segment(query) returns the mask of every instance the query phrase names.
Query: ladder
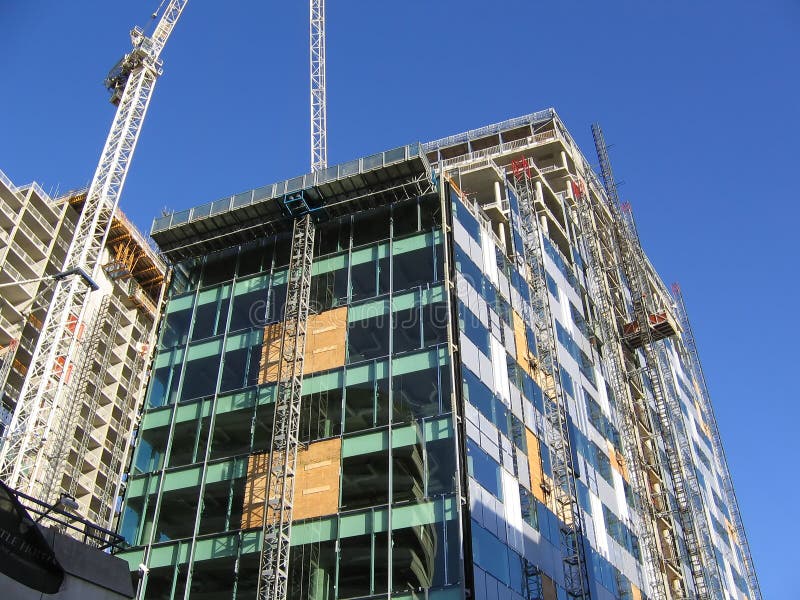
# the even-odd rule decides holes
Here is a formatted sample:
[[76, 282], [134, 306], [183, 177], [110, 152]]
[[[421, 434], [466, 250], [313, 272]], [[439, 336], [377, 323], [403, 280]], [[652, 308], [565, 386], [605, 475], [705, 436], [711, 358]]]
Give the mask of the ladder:
[[680, 286], [676, 282], [672, 287], [679, 322], [683, 331], [683, 342], [694, 380], [698, 383], [700, 401], [711, 431], [711, 437], [714, 454], [721, 468], [724, 491], [734, 527], [747, 580], [751, 600], [761, 600], [762, 596], [749, 545], [743, 524], [720, 436], [702, 366]]
[[[676, 500], [678, 517], [683, 531], [689, 565], [698, 599], [720, 599], [719, 583], [714, 576], [717, 572], [716, 560], [709, 554], [710, 548], [698, 538], [703, 537], [703, 525], [707, 531], [708, 523], [703, 513], [694, 518], [697, 508], [702, 509], [702, 498], [697, 498], [699, 487], [691, 458], [682, 449], [689, 441], [678, 440], [681, 430], [677, 422], [682, 419], [675, 395], [666, 388], [663, 370], [668, 364], [657, 346], [650, 327], [649, 315], [656, 310], [656, 299], [651, 292], [648, 269], [629, 206], [620, 205], [603, 134], [596, 123], [592, 129], [605, 187], [611, 204], [620, 218], [614, 219], [616, 236], [621, 255], [623, 270], [630, 289], [634, 315], [641, 338], [641, 350], [644, 361], [641, 371], [649, 381]], [[631, 369], [639, 371], [631, 360]]]
[[535, 208], [536, 199], [531, 180], [531, 166], [526, 157], [512, 162], [512, 185], [517, 192], [523, 243], [522, 253], [517, 253], [518, 263], [523, 274], [530, 268], [531, 315], [525, 316], [534, 326], [538, 358], [544, 380], [544, 408], [546, 424], [546, 437], [550, 452], [554, 484], [553, 488], [556, 514], [560, 522], [560, 539], [565, 588], [569, 597], [585, 599], [589, 597], [582, 542], [582, 529], [568, 427], [567, 401], [561, 386], [556, 339], [554, 333], [547, 291], [541, 234]]
[[258, 600], [286, 600], [288, 590], [289, 560], [297, 455], [300, 444], [299, 437], [301, 398], [310, 292], [315, 227], [309, 211], [294, 221], [285, 310], [279, 356], [278, 375], [272, 442], [267, 463], [265, 499], [263, 509], [262, 539], [257, 596]]
[[[601, 232], [596, 224], [600, 221], [593, 216], [591, 196], [585, 184], [575, 186], [577, 211], [584, 244], [588, 251], [588, 261], [592, 296], [599, 312], [598, 322], [603, 342], [603, 355], [608, 380], [616, 400], [623, 430], [622, 439], [634, 501], [634, 509], [640, 517], [641, 525], [637, 530], [643, 553], [643, 560], [651, 587], [649, 597], [653, 600], [667, 600], [661, 556], [659, 551], [657, 530], [655, 524], [658, 514], [648, 483], [648, 464], [641, 452], [640, 436], [647, 435], [652, 439], [652, 433], [638, 430], [633, 396], [628, 389], [614, 309], [610, 291], [613, 287], [604, 276], [604, 262], [600, 241]], [[601, 225], [607, 241], [611, 238], [606, 227]], [[661, 481], [659, 468], [652, 474]], [[639, 407], [639, 414], [647, 414], [641, 407]], [[612, 269], [616, 266], [612, 264], [606, 268]]]

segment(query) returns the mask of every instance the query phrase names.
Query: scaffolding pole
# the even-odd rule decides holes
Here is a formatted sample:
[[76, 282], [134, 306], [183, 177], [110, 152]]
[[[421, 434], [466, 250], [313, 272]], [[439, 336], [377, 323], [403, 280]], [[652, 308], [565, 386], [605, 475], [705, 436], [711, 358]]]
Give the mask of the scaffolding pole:
[[[614, 268], [615, 262], [606, 266], [600, 242], [601, 234], [607, 240], [612, 239], [609, 229], [611, 224], [597, 225], [600, 221], [593, 209], [591, 196], [584, 181], [575, 184], [577, 212], [585, 246], [587, 250], [591, 293], [599, 313], [597, 319], [602, 338], [602, 354], [606, 367], [607, 379], [615, 397], [623, 429], [622, 439], [634, 501], [634, 508], [639, 518], [638, 534], [643, 554], [643, 561], [651, 588], [648, 595], [653, 600], [666, 600], [665, 567], [659, 548], [656, 524], [659, 511], [654, 503], [648, 483], [649, 464], [641, 450], [642, 446], [641, 437], [646, 434], [637, 427], [635, 401], [627, 383], [620, 339], [617, 328], [612, 295], [606, 272]], [[661, 481], [661, 470], [656, 463], [652, 476]]]
[[530, 159], [523, 158], [512, 163], [512, 177], [510, 182], [517, 193], [523, 244], [523, 248], [517, 250], [517, 259], [522, 273], [530, 273], [529, 280], [531, 295], [531, 313], [525, 317], [534, 326], [539, 364], [543, 376], [545, 397], [544, 404], [547, 443], [550, 451], [554, 484], [554, 495], [556, 515], [560, 521], [560, 542], [565, 588], [570, 598], [589, 599], [589, 593], [582, 537], [583, 534], [568, 427], [567, 399], [561, 386], [556, 338], [554, 332], [547, 288], [540, 228], [535, 209], [536, 195], [532, 185]]
[[307, 324], [309, 308], [315, 227], [309, 212], [295, 220], [293, 228], [291, 254], [288, 275], [286, 302], [279, 356], [278, 375], [272, 441], [267, 464], [265, 498], [263, 508], [262, 538], [257, 595], [258, 600], [286, 600], [288, 591], [289, 561], [297, 457], [300, 444], [299, 439], [300, 415]]
[[[118, 107], [99, 162], [77, 221], [74, 234], [65, 259], [66, 271], [73, 274], [57, 283], [32, 356], [29, 369], [21, 390], [9, 428], [9, 435], [0, 453], [0, 477], [10, 486], [46, 501], [57, 492], [42, 485], [40, 474], [51, 457], [47, 457], [45, 444], [52, 434], [56, 419], [64, 410], [59, 405], [69, 400], [64, 393], [75, 348], [75, 337], [70, 329], [71, 324], [76, 331], [85, 320], [89, 293], [93, 290], [91, 278], [77, 275], [99, 272], [99, 259], [105, 244], [157, 78], [161, 73], [160, 53], [189, 0], [170, 0], [151, 37], [146, 37], [141, 29], [135, 28], [131, 34], [133, 49], [109, 75], [106, 82], [112, 93], [112, 100]], [[51, 448], [55, 439], [46, 445]]]
[[673, 296], [675, 300], [678, 319], [683, 331], [683, 341], [694, 380], [698, 383], [700, 402], [711, 430], [711, 436], [713, 451], [722, 472], [723, 486], [741, 554], [751, 600], [761, 600], [762, 596], [750, 549], [727, 462], [710, 396], [691, 325], [680, 285], [676, 283], [672, 286]]
[[[593, 124], [592, 129], [605, 189], [609, 197], [609, 203], [619, 218], [614, 218], [616, 235], [621, 254], [623, 270], [630, 289], [632, 305], [644, 364], [641, 369], [649, 382], [659, 422], [661, 438], [665, 451], [677, 504], [677, 511], [688, 556], [688, 564], [698, 599], [722, 599], [716, 562], [711, 553], [711, 540], [692, 458], [676, 395], [668, 386], [672, 377], [662, 344], [657, 346], [650, 325], [650, 315], [662, 309], [651, 290], [647, 265], [629, 206], [620, 204], [604, 137], [599, 125]], [[635, 347], [631, 345], [632, 358], [636, 354]], [[631, 359], [633, 370], [639, 370]], [[689, 590], [683, 589], [681, 593], [686, 596]]]

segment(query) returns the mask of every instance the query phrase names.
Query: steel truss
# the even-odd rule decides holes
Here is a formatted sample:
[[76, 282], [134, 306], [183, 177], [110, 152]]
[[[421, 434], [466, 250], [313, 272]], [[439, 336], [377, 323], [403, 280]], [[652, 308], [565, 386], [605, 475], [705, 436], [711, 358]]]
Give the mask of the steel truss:
[[566, 591], [570, 598], [589, 598], [588, 582], [582, 540], [582, 528], [568, 428], [567, 400], [561, 387], [556, 339], [554, 334], [546, 281], [541, 234], [535, 207], [535, 192], [532, 186], [531, 167], [526, 157], [512, 163], [513, 175], [511, 183], [518, 195], [523, 248], [518, 250], [517, 258], [521, 271], [525, 274], [530, 268], [529, 284], [531, 293], [531, 315], [525, 315], [527, 321], [534, 325], [539, 363], [544, 378], [546, 433], [551, 459], [554, 484], [553, 489], [557, 516], [560, 522], [560, 534], [562, 561]]
[[[677, 511], [688, 555], [688, 565], [694, 582], [696, 597], [700, 599], [722, 599], [716, 560], [712, 554], [711, 541], [693, 461], [677, 398], [672, 381], [672, 375], [662, 342], [657, 345], [650, 326], [649, 315], [663, 309], [651, 289], [647, 264], [629, 207], [623, 207], [619, 200], [602, 130], [595, 124], [592, 129], [605, 189], [609, 197], [609, 204], [615, 212], [615, 230], [623, 271], [629, 286], [634, 315], [641, 338], [641, 355], [645, 362], [641, 370], [632, 359], [629, 364], [629, 375], [644, 374], [649, 382], [659, 422], [660, 439], [664, 447], [677, 504]], [[688, 590], [684, 589], [679, 593], [688, 598]], [[652, 451], [658, 451], [654, 444]]]
[[265, 499], [263, 509], [262, 541], [257, 596], [258, 600], [285, 600], [288, 590], [289, 560], [297, 455], [300, 444], [299, 439], [300, 415], [306, 334], [309, 307], [315, 227], [310, 212], [294, 221], [291, 254], [288, 275], [286, 303], [279, 356], [278, 375], [272, 442], [267, 463]]
[[310, 0], [310, 79], [311, 101], [311, 168], [312, 172], [327, 168], [327, 142], [326, 138], [327, 124], [326, 95], [326, 73], [325, 0]]
[[[600, 239], [602, 234], [607, 241], [613, 238], [608, 229], [611, 225], [606, 226], [594, 215], [591, 197], [584, 182], [575, 185], [577, 211], [584, 242], [587, 249], [591, 291], [598, 313], [597, 321], [602, 335], [604, 360], [608, 382], [611, 386], [618, 406], [623, 428], [622, 439], [634, 501], [634, 508], [641, 520], [637, 530], [643, 553], [643, 560], [651, 587], [649, 597], [653, 600], [667, 600], [663, 562], [659, 549], [657, 529], [655, 525], [659, 513], [648, 485], [648, 473], [660, 481], [663, 490], [660, 465], [649, 462], [642, 452], [642, 436], [652, 437], [652, 429], [641, 430], [636, 426], [637, 414], [649, 414], [640, 407], [634, 408], [636, 401], [631, 393], [627, 381], [611, 291], [614, 287], [608, 280]], [[608, 268], [613, 268], [616, 263], [612, 263]], [[657, 453], [653, 457], [657, 462]]]
[[[45, 500], [54, 497], [58, 490], [45, 488], [40, 481], [41, 471], [52, 457], [47, 450], [61, 446], [59, 440], [47, 440], [54, 432], [55, 421], [63, 411], [62, 404], [69, 401], [67, 390], [77, 332], [86, 319], [88, 290], [85, 278], [73, 276], [57, 282], [50, 306], [43, 323], [9, 428], [10, 434], [0, 453], [0, 477], [10, 486]], [[131, 34], [133, 49], [106, 80], [113, 92], [112, 101], [119, 105], [85, 201], [79, 216], [65, 262], [66, 270], [79, 269], [88, 273], [99, 273], [100, 259], [157, 78], [161, 73], [160, 53], [188, 0], [171, 0], [149, 39], [138, 27]]]
[[683, 331], [682, 339], [688, 358], [688, 363], [699, 389], [699, 400], [703, 408], [704, 415], [709, 423], [714, 454], [722, 472], [723, 486], [736, 534], [736, 540], [739, 546], [751, 600], [761, 600], [762, 596], [759, 584], [737, 500], [714, 412], [691, 325], [680, 286], [676, 282], [672, 287], [673, 296], [675, 300], [678, 319]]

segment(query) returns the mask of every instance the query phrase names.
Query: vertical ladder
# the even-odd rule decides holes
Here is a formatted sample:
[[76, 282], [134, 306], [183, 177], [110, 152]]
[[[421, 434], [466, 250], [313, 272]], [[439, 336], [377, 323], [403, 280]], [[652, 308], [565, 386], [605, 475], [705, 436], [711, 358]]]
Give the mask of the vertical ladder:
[[[599, 312], [598, 320], [603, 342], [603, 354], [608, 380], [616, 399], [623, 430], [622, 440], [627, 462], [634, 503], [634, 509], [638, 514], [642, 525], [637, 530], [643, 553], [643, 561], [651, 587], [649, 597], [653, 600], [667, 600], [661, 555], [659, 551], [657, 530], [655, 524], [658, 514], [648, 483], [648, 464], [641, 452], [641, 444], [638, 440], [643, 433], [638, 431], [635, 402], [627, 384], [624, 365], [612, 299], [610, 293], [611, 287], [603, 275], [605, 263], [600, 246], [600, 235], [593, 212], [590, 193], [585, 185], [575, 186], [577, 211], [585, 245], [588, 251], [589, 272], [594, 301]], [[654, 476], [660, 480], [660, 469], [656, 469]], [[613, 264], [607, 268], [614, 268]]]
[[713, 451], [722, 472], [723, 486], [741, 554], [751, 600], [762, 600], [761, 591], [741, 516], [730, 473], [722, 444], [707, 385], [681, 288], [676, 282], [672, 287], [679, 322], [683, 331], [683, 341], [688, 358], [688, 362], [694, 379], [698, 383], [700, 401], [710, 428]]
[[262, 543], [257, 596], [258, 600], [285, 600], [288, 593], [289, 559], [296, 463], [299, 445], [300, 415], [307, 321], [308, 317], [315, 227], [309, 212], [295, 220], [293, 229], [291, 255], [288, 274], [287, 293], [280, 351], [272, 442], [267, 465], [265, 499], [263, 510]]
[[692, 458], [682, 450], [688, 441], [679, 440], [680, 432], [686, 433], [676, 422], [682, 418], [675, 393], [669, 393], [662, 370], [668, 365], [657, 347], [650, 325], [649, 314], [656, 311], [656, 299], [651, 292], [648, 268], [629, 207], [623, 207], [619, 201], [603, 134], [596, 123], [592, 129], [604, 183], [611, 204], [621, 218], [615, 219], [615, 229], [618, 245], [621, 251], [622, 266], [630, 289], [634, 315], [641, 338], [641, 349], [644, 360], [643, 370], [649, 381], [660, 426], [661, 440], [663, 442], [677, 503], [678, 515], [688, 555], [690, 569], [698, 599], [720, 599], [719, 583], [715, 577], [717, 570], [716, 560], [710, 554], [711, 549], [701, 541], [708, 524], [704, 514], [694, 514], [703, 509]]
[[545, 418], [548, 424], [546, 437], [550, 451], [554, 484], [554, 494], [556, 514], [560, 522], [560, 537], [565, 586], [568, 596], [572, 598], [589, 598], [581, 535], [582, 529], [568, 427], [567, 401], [561, 386], [556, 341], [553, 329], [546, 282], [541, 234], [535, 208], [535, 193], [532, 188], [531, 167], [526, 157], [512, 163], [514, 188], [518, 195], [523, 244], [522, 255], [518, 255], [523, 273], [530, 269], [530, 286], [532, 315], [525, 315], [534, 326], [538, 356], [544, 379], [545, 400], [544, 405]]
[[[10, 373], [16, 354], [16, 350], [19, 343], [18, 339], [15, 338], [10, 340], [7, 346], [2, 351], [2, 364], [0, 364], [0, 393], [4, 390], [6, 381]], [[2, 400], [2, 394], [0, 394], [0, 400]]]

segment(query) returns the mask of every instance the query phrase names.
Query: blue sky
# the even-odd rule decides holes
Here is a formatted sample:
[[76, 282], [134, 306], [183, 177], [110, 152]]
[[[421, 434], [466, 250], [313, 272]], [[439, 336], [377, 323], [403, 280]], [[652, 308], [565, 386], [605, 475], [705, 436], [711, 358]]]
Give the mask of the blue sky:
[[[388, 3], [363, 0], [328, 1], [328, 73], [329, 163], [336, 163], [417, 140], [429, 140], [554, 105], [589, 158], [594, 161], [589, 123], [603, 125], [623, 199], [632, 202], [645, 248], [667, 283], [680, 280], [695, 330], [765, 598], [796, 598], [794, 558], [800, 533], [793, 498], [799, 494], [795, 424], [800, 417], [793, 375], [797, 367], [798, 225], [797, 157], [800, 38], [800, 3], [796, 0], [749, 1], [560, 2], [451, 0]], [[145, 231], [162, 208], [181, 209], [308, 171], [309, 157], [307, 2], [216, 1], [191, 1], [164, 53], [165, 73], [158, 83], [122, 199], [122, 207]], [[90, 1], [0, 0], [0, 76], [0, 168], [18, 184], [36, 179], [47, 190], [66, 190], [88, 184], [114, 113], [101, 84], [107, 70], [129, 49], [128, 32], [134, 24], [145, 25], [157, 0]]]

